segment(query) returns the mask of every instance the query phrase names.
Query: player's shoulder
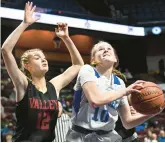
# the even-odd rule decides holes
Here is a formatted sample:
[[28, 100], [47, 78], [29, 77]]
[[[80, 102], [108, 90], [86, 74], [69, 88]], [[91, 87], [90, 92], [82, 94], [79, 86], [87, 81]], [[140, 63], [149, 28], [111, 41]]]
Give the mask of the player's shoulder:
[[91, 65], [87, 64], [84, 65], [80, 68], [83, 69], [93, 69], [93, 67]]
[[90, 71], [90, 72], [94, 71], [94, 69], [91, 65], [87, 64], [86, 64], [82, 66], [80, 70], [80, 73], [86, 71]]
[[82, 66], [79, 72], [76, 83], [74, 87], [75, 91], [76, 90], [81, 88], [81, 82], [85, 80], [86, 81], [90, 79], [90, 78], [94, 76], [91, 75], [94, 75], [94, 71], [93, 67], [87, 64], [86, 64]]

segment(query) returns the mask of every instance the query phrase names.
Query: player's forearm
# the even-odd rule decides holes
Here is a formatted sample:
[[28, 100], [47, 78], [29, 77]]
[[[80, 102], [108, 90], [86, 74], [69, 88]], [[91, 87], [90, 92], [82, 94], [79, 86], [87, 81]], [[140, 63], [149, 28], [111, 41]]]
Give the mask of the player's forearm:
[[64, 37], [66, 38], [62, 38], [62, 39], [66, 46], [69, 51], [71, 58], [72, 64], [75, 65], [80, 65], [80, 66], [84, 65], [83, 59], [82, 58], [74, 43], [73, 42], [70, 37]]
[[116, 100], [124, 96], [126, 93], [125, 89], [122, 89], [118, 91], [113, 91], [107, 92], [102, 94], [97, 97], [94, 97], [93, 102], [96, 106], [99, 106], [104, 105], [111, 102]]
[[138, 125], [142, 124], [143, 123], [147, 120], [153, 117], [155, 115], [146, 115], [138, 113], [137, 113], [133, 115], [132, 115], [129, 117], [128, 118], [127, 123], [123, 126], [127, 129], [130, 129], [137, 126]]
[[1, 50], [5, 52], [12, 52], [13, 49], [19, 38], [24, 31], [28, 26], [28, 24], [25, 24], [23, 21], [9, 36], [5, 41], [3, 45], [2, 44], [2, 49]]

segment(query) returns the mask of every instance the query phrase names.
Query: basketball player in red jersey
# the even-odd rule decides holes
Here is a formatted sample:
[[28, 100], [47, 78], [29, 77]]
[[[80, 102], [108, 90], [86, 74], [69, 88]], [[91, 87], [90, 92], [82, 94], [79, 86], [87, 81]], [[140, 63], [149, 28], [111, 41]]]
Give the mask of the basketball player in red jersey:
[[36, 7], [33, 7], [33, 2], [27, 2], [25, 8], [24, 20], [11, 34], [4, 43], [2, 47], [2, 53], [8, 73], [12, 80], [16, 89], [16, 110], [17, 124], [16, 133], [13, 138], [13, 141], [29, 141], [27, 142], [36, 141], [34, 142], [46, 141], [46, 142], [54, 140], [55, 136], [54, 130], [56, 123], [58, 117], [62, 110], [59, 111], [59, 104], [57, 100], [60, 90], [72, 81], [75, 77], [84, 63], [79, 53], [74, 44], [70, 38], [68, 32], [68, 28], [67, 24], [60, 23], [55, 31], [57, 36], [63, 40], [67, 47], [71, 56], [72, 66], [68, 68], [65, 72], [54, 78], [48, 82], [46, 82], [45, 75], [48, 70], [48, 63], [43, 52], [39, 49], [32, 49], [25, 52], [21, 57], [22, 72], [18, 67], [15, 59], [12, 53], [14, 47], [20, 36], [28, 26], [35, 22], [40, 18], [32, 17]]

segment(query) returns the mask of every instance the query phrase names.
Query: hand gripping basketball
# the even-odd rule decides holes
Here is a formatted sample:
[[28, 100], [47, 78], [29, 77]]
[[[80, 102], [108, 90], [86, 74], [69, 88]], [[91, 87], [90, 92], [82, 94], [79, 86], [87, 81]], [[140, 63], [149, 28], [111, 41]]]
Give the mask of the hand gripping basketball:
[[160, 112], [164, 109], [165, 105], [165, 98], [162, 89], [156, 84], [152, 82], [147, 82], [147, 81], [143, 83], [143, 88], [137, 89], [137, 87], [135, 88], [141, 92], [132, 92], [130, 96], [129, 95], [129, 100], [131, 104], [135, 109], [136, 110], [140, 113], [145, 114], [156, 114]]

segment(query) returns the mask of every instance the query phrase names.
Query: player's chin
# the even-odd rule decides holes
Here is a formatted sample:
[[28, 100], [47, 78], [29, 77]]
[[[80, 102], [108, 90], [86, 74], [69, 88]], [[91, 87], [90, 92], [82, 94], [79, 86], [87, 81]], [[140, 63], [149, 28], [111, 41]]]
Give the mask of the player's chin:
[[44, 73], [47, 73], [49, 69], [49, 67], [43, 67], [42, 70]]
[[105, 58], [103, 62], [104, 63], [107, 65], [111, 65], [115, 62], [111, 60], [112, 59], [106, 58], [108, 59]]

